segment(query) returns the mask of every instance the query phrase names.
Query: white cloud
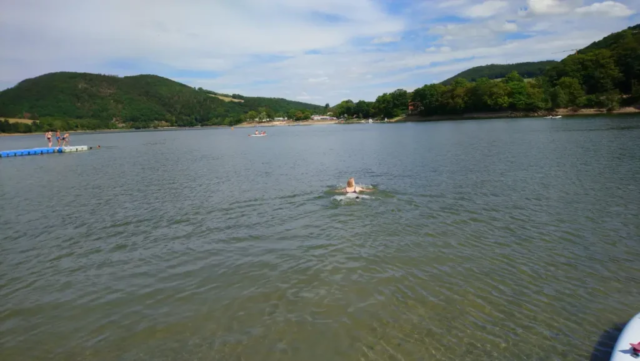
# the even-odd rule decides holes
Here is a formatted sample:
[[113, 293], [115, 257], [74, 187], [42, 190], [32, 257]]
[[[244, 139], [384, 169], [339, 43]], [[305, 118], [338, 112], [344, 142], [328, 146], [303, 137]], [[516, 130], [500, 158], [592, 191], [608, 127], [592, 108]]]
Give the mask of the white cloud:
[[456, 48], [461, 47], [470, 47], [494, 44], [499, 44], [500, 40], [499, 35], [503, 33], [510, 33], [518, 31], [518, 27], [517, 23], [494, 20], [489, 21], [467, 23], [465, 24], [451, 24], [432, 27], [428, 33], [441, 35], [440, 43], [451, 45], [455, 45]]
[[518, 31], [518, 26], [516, 23], [510, 22], [504, 22], [501, 27], [500, 30], [503, 32], [514, 32]]
[[320, 77], [318, 78], [310, 78], [309, 77], [308, 82], [313, 83], [324, 83], [329, 82], [329, 78], [327, 77]]
[[551, 28], [553, 24], [549, 22], [538, 22], [534, 24], [527, 30], [532, 31], [545, 31]]
[[505, 1], [490, 0], [477, 5], [471, 7], [464, 11], [464, 16], [472, 18], [484, 18], [493, 16], [503, 11], [508, 7], [508, 3]]
[[468, 0], [447, 0], [449, 1], [444, 1], [438, 4], [437, 7], [440, 8], [458, 7], [459, 6], [466, 5], [468, 2]]
[[626, 5], [616, 2], [612, 1], [607, 1], [600, 3], [595, 3], [589, 6], [581, 7], [576, 9], [576, 13], [586, 15], [598, 15], [614, 17], [626, 17], [634, 14], [635, 12], [627, 7]]
[[397, 42], [401, 40], [401, 37], [383, 36], [384, 37], [379, 37], [374, 39], [371, 43], [374, 44], [381, 44], [388, 43]]
[[312, 96], [308, 94], [305, 92], [301, 92], [301, 94], [295, 98], [299, 100], [303, 100], [307, 101], [317, 99], [321, 99], [321, 97], [317, 96]]
[[543, 15], [564, 14], [569, 12], [573, 9], [574, 1], [562, 0], [527, 0], [528, 8], [528, 13], [535, 15]]
[[[168, 0], [142, 0], [133, 2], [126, 0], [115, 0], [104, 2], [73, 0], [59, 0], [54, 3], [47, 0], [26, 0], [2, 5], [2, 19], [0, 23], [0, 43], [26, 59], [41, 58], [41, 54], [46, 53], [48, 58], [42, 60], [42, 68], [68, 63], [72, 59], [80, 59], [93, 65], [109, 58], [146, 59], [185, 69], [227, 70], [237, 65], [240, 58], [258, 54], [292, 54], [304, 51], [342, 46], [359, 37], [375, 37], [404, 30], [404, 19], [389, 15], [372, 0], [355, 0], [344, 3], [339, 0], [275, 0], [267, 2], [246, 0], [237, 0], [232, 2], [188, 0], [179, 2]], [[27, 18], [39, 26], [33, 27], [21, 20]], [[332, 22], [324, 18], [340, 20]]]
[[[0, 86], [10, 86], [25, 78], [53, 71], [79, 71], [127, 75], [143, 73], [156, 73], [188, 84], [222, 92], [258, 96], [283, 97], [321, 104], [338, 102], [343, 98], [373, 100], [380, 94], [399, 88], [411, 88], [444, 79], [470, 67], [484, 64], [544, 60], [566, 56], [553, 54], [569, 49], [579, 48], [632, 24], [630, 19], [601, 16], [596, 21], [575, 10], [584, 6], [581, 0], [530, 0], [526, 18], [517, 18], [518, 7], [526, 5], [528, 0], [501, 1], [437, 0], [414, 2], [397, 2], [399, 7], [411, 3], [417, 7], [388, 13], [378, 0], [273, 0], [268, 2], [257, 0], [214, 1], [188, 0], [177, 3], [171, 0], [104, 1], [58, 0], [4, 1], [0, 15], [0, 44], [12, 52], [0, 52]], [[466, 23], [450, 24], [442, 21], [452, 16], [467, 16], [470, 20]], [[391, 52], [375, 45], [397, 39], [398, 46]], [[616, 0], [633, 11], [638, 9], [637, 0]], [[533, 36], [528, 39], [513, 40], [518, 32]], [[426, 27], [435, 24], [427, 19], [440, 19], [436, 26]], [[561, 5], [559, 10], [548, 5]]]

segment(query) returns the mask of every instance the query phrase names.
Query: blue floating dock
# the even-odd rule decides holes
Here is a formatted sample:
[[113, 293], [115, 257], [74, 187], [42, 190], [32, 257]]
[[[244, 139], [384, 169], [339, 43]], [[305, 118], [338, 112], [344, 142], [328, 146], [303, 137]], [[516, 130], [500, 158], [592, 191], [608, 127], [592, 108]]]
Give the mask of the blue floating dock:
[[67, 153], [85, 151], [89, 150], [89, 146], [75, 146], [73, 147], [64, 147], [42, 148], [26, 149], [20, 150], [16, 150], [0, 151], [0, 158], [16, 157], [20, 156], [35, 155], [51, 154], [60, 153]]

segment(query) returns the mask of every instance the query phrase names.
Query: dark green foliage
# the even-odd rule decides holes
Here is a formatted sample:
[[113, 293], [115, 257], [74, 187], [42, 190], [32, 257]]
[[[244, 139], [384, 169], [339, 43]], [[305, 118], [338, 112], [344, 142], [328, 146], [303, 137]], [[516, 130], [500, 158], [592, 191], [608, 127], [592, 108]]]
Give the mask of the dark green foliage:
[[502, 79], [512, 72], [516, 72], [526, 78], [534, 78], [542, 75], [548, 67], [557, 63], [556, 61], [542, 61], [540, 62], [531, 62], [511, 64], [494, 64], [476, 67], [466, 70], [442, 82], [445, 85], [450, 85], [454, 79], [459, 78], [474, 82], [482, 78], [487, 78], [491, 80], [496, 79]]
[[340, 103], [335, 106], [334, 105], [334, 110], [333, 112], [335, 116], [340, 117], [353, 117], [355, 113], [355, 105], [353, 101], [351, 100], [345, 100]]
[[[549, 68], [545, 74], [552, 83], [559, 81], [562, 77], [571, 77], [578, 80], [584, 88], [589, 100], [585, 106], [589, 106], [602, 103], [602, 99], [608, 99], [604, 104], [610, 105], [606, 108], [613, 108], [617, 107], [618, 102], [612, 100], [617, 92], [634, 95], [634, 85], [640, 83], [640, 24], [610, 35], [596, 42], [581, 50], [576, 54], [568, 57], [558, 64]], [[634, 99], [636, 103], [640, 99]]]
[[[17, 117], [29, 112], [29, 119], [42, 118], [64, 119], [83, 122], [68, 125], [69, 129], [89, 129], [99, 122], [101, 128], [108, 128], [118, 124], [133, 128], [148, 128], [161, 124], [179, 126], [218, 125], [233, 125], [244, 121], [245, 114], [252, 110], [262, 109], [271, 119], [277, 113], [285, 114], [293, 109], [298, 109], [321, 113], [325, 111], [323, 106], [291, 101], [275, 98], [245, 97], [234, 95], [237, 100], [242, 98], [243, 102], [227, 102], [212, 95], [223, 95], [200, 88], [196, 89], [168, 79], [152, 75], [143, 75], [119, 78], [119, 77], [85, 73], [59, 72], [25, 80], [14, 87], [0, 92], [0, 116]], [[93, 119], [93, 125], [86, 124], [86, 119]]]
[[391, 93], [386, 93], [378, 97], [375, 102], [358, 101], [356, 104], [351, 100], [346, 100], [336, 105], [333, 110], [335, 116], [347, 118], [364, 118], [377, 117], [392, 118], [406, 114], [409, 101], [409, 95], [407, 90], [399, 89]]
[[[245, 103], [237, 103], [247, 112], [250, 110], [256, 110], [260, 108], [264, 108], [273, 111], [273, 115], [280, 114], [284, 116], [286, 114], [291, 110], [305, 110], [315, 114], [325, 114], [325, 107], [323, 106], [287, 100], [280, 98], [252, 97], [243, 97], [238, 99], [243, 99]], [[270, 117], [272, 120], [273, 116]]]
[[407, 111], [410, 97], [407, 91], [403, 89], [398, 89], [393, 92], [388, 94], [386, 93], [378, 97], [371, 107], [373, 115], [386, 118], [392, 118], [404, 115]]
[[13, 123], [7, 119], [3, 119], [5, 120], [0, 120], [0, 133], [30, 133], [34, 131], [34, 128], [32, 124], [24, 123], [17, 123], [19, 122]]
[[367, 118], [371, 117], [372, 113], [372, 104], [369, 102], [365, 102], [367, 101], [359, 100], [355, 105], [353, 111], [354, 111], [354, 115], [356, 115], [360, 118]]
[[[89, 119], [75, 119], [46, 117], [31, 123], [11, 122], [6, 119], [0, 121], [0, 133], [24, 133], [39, 132], [54, 131], [58, 130], [63, 131], [100, 130], [105, 129], [116, 129], [119, 127], [114, 123], [109, 121]], [[152, 126], [141, 124], [140, 127], [150, 128]]]
[[[515, 71], [506, 66], [490, 66], [474, 68], [440, 84], [426, 85], [415, 90], [411, 95], [412, 106], [415, 112], [424, 116], [458, 114], [470, 112], [509, 111], [531, 112], [561, 108], [571, 108], [588, 107], [615, 110], [622, 104], [631, 105], [640, 103], [640, 24], [621, 32], [613, 34], [558, 62], [525, 63], [511, 65], [514, 67], [529, 64], [536, 64], [540, 66], [536, 75], [541, 75], [531, 81], [526, 81]], [[378, 115], [388, 113], [391, 107], [388, 95], [381, 95], [373, 106]], [[465, 79], [471, 79], [476, 81], [470, 83]], [[529, 78], [532, 73], [525, 73]], [[503, 78], [499, 81], [494, 79]]]

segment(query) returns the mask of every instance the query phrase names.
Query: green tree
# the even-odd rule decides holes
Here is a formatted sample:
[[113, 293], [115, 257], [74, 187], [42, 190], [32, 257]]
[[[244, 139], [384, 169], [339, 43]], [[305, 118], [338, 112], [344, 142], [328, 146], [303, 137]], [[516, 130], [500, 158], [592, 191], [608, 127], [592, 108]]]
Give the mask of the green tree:
[[419, 104], [420, 113], [423, 115], [429, 115], [440, 114], [443, 109], [441, 96], [447, 88], [440, 84], [429, 84], [415, 90], [414, 91], [411, 97], [411, 101]]
[[398, 89], [390, 94], [393, 109], [393, 113], [395, 117], [405, 114], [408, 110], [409, 100], [409, 95], [407, 91], [403, 89]]
[[616, 64], [621, 74], [619, 89], [626, 94], [632, 93], [634, 90], [633, 83], [640, 80], [640, 40], [637, 36], [637, 31], [626, 30], [622, 32], [620, 39], [616, 44], [612, 46], [612, 53], [615, 59]]
[[374, 110], [375, 114], [377, 114], [382, 117], [389, 118], [393, 118], [395, 115], [393, 107], [393, 100], [390, 94], [385, 93], [377, 97], [373, 105]]
[[355, 104], [354, 109], [354, 114], [359, 117], [362, 118], [369, 118], [371, 115], [371, 104], [365, 101], [361, 100]]
[[258, 119], [259, 114], [255, 111], [249, 111], [246, 116], [247, 120], [250, 121], [254, 121]]
[[613, 89], [618, 83], [622, 76], [615, 63], [612, 53], [608, 50], [598, 50], [583, 54], [570, 55], [557, 65], [551, 68], [548, 75], [552, 82], [557, 83], [561, 78], [568, 77], [578, 80], [585, 89], [587, 94], [594, 94], [607, 92]]
[[549, 108], [550, 105], [548, 99], [545, 94], [544, 88], [541, 83], [535, 81], [526, 83], [526, 93], [527, 95], [526, 110], [531, 111], [536, 111]]
[[265, 113], [267, 119], [273, 120], [275, 117], [275, 112], [269, 108], [266, 108]]
[[353, 101], [351, 100], [345, 100], [335, 106], [334, 108], [334, 112], [336, 116], [340, 117], [342, 116], [351, 117], [354, 115], [355, 105]]
[[468, 104], [469, 89], [471, 88], [470, 84], [464, 79], [459, 78], [454, 80], [450, 86], [446, 88], [441, 97], [442, 101], [442, 105], [449, 113], [454, 114], [463, 113]]
[[579, 107], [583, 105], [584, 101], [585, 93], [579, 81], [576, 79], [568, 77], [564, 77], [558, 81], [558, 87], [561, 92], [564, 96], [564, 105], [570, 107]]

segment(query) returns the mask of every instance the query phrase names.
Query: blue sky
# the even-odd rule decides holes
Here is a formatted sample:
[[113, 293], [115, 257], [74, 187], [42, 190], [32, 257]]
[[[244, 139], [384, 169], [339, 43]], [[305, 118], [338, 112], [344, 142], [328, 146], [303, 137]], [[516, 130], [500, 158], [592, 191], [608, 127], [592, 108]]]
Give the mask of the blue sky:
[[281, 97], [320, 104], [334, 104], [345, 99], [375, 100], [376, 96], [400, 88], [410, 90], [428, 83], [440, 81], [470, 67], [487, 64], [559, 59], [567, 55], [563, 51], [582, 47], [609, 34], [639, 22], [640, 0], [599, 1], [581, 0], [495, 0], [485, 1], [463, 0], [244, 0], [185, 0], [181, 1], [165, 0], [55, 0], [0, 0], [0, 40], [3, 50], [0, 54], [0, 90], [12, 86], [23, 79], [55, 71], [76, 71], [123, 75], [156, 74], [192, 85], [222, 92], [258, 96]]

